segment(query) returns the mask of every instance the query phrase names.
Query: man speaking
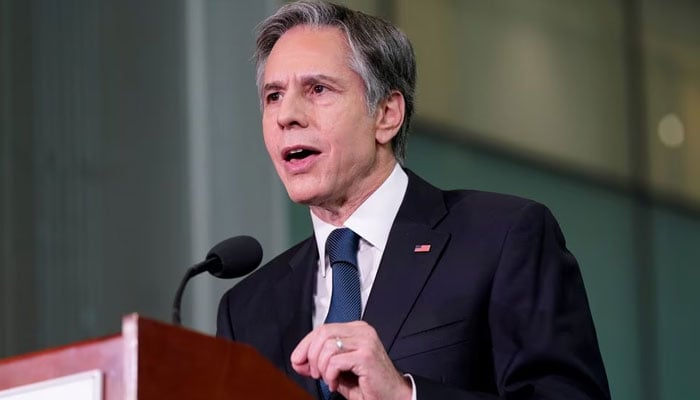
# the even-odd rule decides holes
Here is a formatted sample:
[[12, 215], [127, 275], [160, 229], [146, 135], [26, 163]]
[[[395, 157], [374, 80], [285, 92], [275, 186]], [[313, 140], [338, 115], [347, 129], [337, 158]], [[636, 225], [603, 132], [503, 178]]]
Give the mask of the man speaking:
[[402, 166], [409, 123], [414, 110], [415, 62], [412, 46], [404, 34], [387, 21], [321, 1], [301, 1], [285, 5], [258, 27], [256, 58], [264, 141], [271, 160], [292, 201], [309, 206], [314, 234], [275, 258], [222, 296], [218, 314], [218, 335], [250, 344], [313, 395], [321, 399], [342, 397], [353, 399], [608, 399], [609, 390], [579, 269], [554, 218], [546, 207], [525, 199], [470, 190], [442, 192]]

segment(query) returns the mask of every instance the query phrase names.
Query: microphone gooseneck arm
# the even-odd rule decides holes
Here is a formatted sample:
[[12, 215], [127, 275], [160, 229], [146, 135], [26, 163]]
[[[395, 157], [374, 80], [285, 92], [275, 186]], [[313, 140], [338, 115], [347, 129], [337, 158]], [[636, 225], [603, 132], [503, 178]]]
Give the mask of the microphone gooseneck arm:
[[184, 275], [176, 292], [173, 304], [172, 323], [177, 326], [181, 326], [181, 306], [182, 298], [186, 285], [191, 278], [199, 274], [208, 270], [211, 263], [216, 261], [216, 258], [210, 258], [206, 260], [196, 264], [187, 270], [185, 275]]

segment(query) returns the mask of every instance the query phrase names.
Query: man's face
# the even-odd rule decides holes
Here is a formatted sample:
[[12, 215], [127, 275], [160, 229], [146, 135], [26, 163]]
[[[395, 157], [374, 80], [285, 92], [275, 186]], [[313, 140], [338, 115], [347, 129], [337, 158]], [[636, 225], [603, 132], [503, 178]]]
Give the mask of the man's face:
[[365, 102], [364, 85], [360, 76], [349, 67], [350, 50], [342, 31], [333, 27], [316, 28], [299, 26], [288, 31], [277, 41], [267, 60], [264, 72], [262, 93], [263, 111], [262, 122], [265, 145], [274, 165], [292, 200], [299, 203], [327, 208], [341, 207], [348, 202], [362, 202], [386, 177], [387, 144], [376, 141], [377, 117], [370, 115]]

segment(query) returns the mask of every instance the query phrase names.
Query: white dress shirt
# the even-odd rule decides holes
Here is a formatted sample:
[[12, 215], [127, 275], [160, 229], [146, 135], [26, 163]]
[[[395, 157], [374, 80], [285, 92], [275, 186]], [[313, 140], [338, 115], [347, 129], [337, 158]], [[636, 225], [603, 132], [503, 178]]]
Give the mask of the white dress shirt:
[[[358, 253], [358, 268], [361, 290], [361, 300], [363, 313], [386, 245], [391, 227], [405, 194], [408, 183], [408, 177], [398, 163], [390, 175], [375, 192], [371, 194], [349, 218], [345, 221], [344, 226], [351, 229], [360, 237]], [[319, 219], [312, 212], [311, 216], [319, 254], [319, 263], [317, 272], [316, 289], [314, 295], [314, 307], [312, 322], [314, 328], [323, 324], [329, 310], [332, 288], [332, 271], [328, 258], [325, 253], [326, 241], [331, 231], [338, 228]]]

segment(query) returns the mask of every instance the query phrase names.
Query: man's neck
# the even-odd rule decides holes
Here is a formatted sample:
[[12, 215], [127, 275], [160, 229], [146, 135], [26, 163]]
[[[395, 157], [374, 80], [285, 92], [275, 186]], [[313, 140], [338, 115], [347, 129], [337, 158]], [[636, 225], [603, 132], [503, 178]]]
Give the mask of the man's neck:
[[317, 217], [327, 223], [337, 226], [341, 226], [364, 202], [368, 198], [382, 185], [391, 174], [396, 164], [395, 160], [374, 173], [367, 186], [367, 189], [363, 190], [359, 195], [352, 198], [338, 199], [334, 202], [330, 202], [319, 205], [314, 205], [310, 206], [311, 211]]

